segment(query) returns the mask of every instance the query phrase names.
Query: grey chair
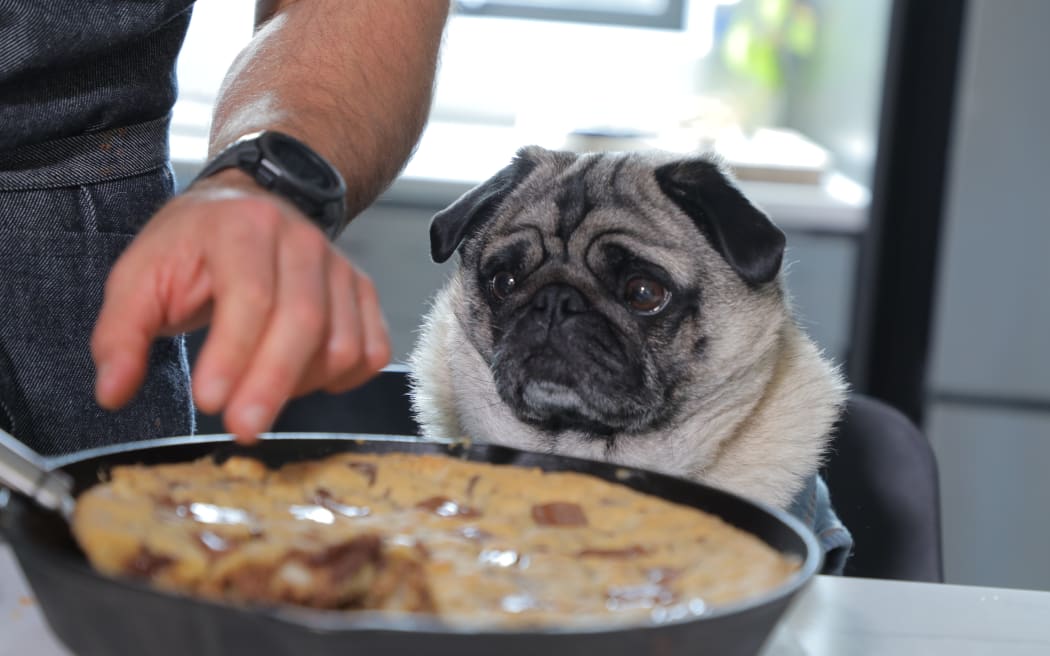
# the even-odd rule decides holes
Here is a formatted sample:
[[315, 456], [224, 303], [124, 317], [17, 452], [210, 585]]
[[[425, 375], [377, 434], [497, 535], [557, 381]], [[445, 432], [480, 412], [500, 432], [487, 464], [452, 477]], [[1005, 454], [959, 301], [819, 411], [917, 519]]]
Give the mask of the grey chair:
[[937, 464], [928, 440], [904, 415], [881, 401], [862, 395], [852, 395], [838, 425], [832, 449], [823, 471], [837, 514], [853, 535], [855, 546], [843, 572], [848, 576], [935, 582], [943, 582], [940, 511]]

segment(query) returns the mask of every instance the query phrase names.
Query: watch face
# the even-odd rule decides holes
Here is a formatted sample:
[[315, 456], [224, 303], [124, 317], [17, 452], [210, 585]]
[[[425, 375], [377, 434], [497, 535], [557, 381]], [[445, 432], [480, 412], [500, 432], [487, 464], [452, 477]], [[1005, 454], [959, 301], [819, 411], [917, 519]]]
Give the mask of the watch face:
[[330, 190], [336, 187], [337, 183], [326, 165], [320, 161], [308, 150], [289, 138], [273, 138], [267, 145], [271, 154], [283, 168], [293, 174], [302, 181], [325, 190]]

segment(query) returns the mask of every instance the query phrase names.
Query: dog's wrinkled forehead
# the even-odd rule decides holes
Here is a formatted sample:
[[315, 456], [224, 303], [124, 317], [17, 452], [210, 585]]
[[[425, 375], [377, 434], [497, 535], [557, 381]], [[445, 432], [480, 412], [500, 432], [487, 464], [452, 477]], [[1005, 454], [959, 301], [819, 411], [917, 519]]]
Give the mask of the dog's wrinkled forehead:
[[553, 254], [559, 262], [581, 261], [610, 247], [620, 247], [620, 251], [661, 265], [675, 282], [686, 286], [696, 274], [690, 251], [700, 248], [701, 237], [687, 218], [681, 216], [656, 184], [652, 164], [643, 157], [594, 154], [577, 157], [554, 153], [552, 157], [537, 158], [535, 167], [504, 201], [483, 229], [464, 241], [462, 252], [485, 260], [487, 255], [518, 251], [521, 258], [535, 264]]
[[508, 198], [505, 206], [499, 211], [502, 215], [536, 208], [546, 213], [551, 222], [543, 227], [550, 230], [563, 242], [567, 242], [582, 223], [594, 210], [617, 208], [634, 214], [641, 220], [654, 214], [655, 206], [668, 206], [668, 200], [659, 189], [654, 176], [655, 165], [648, 159], [638, 154], [591, 154], [580, 156], [543, 151], [532, 154], [536, 163], [531, 172]]
[[433, 218], [430, 231], [433, 260], [443, 262], [484, 227], [500, 228], [499, 223], [528, 219], [536, 230], [555, 236], [564, 245], [587, 218], [602, 213], [595, 210], [620, 210], [607, 218], [610, 224], [604, 228], [644, 231], [649, 242], [680, 241], [675, 228], [681, 224], [697, 230], [748, 285], [755, 286], [772, 281], [779, 271], [784, 243], [783, 234], [744, 197], [715, 162], [703, 157], [685, 159], [664, 153], [620, 153], [582, 155], [531, 147], [521, 149], [513, 161], [489, 180], [473, 189]]

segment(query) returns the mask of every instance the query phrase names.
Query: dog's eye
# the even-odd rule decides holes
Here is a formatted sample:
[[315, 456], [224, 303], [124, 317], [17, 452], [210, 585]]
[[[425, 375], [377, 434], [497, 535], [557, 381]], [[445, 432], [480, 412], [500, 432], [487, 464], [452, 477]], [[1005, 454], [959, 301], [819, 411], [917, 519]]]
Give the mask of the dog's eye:
[[635, 313], [646, 315], [655, 315], [664, 309], [670, 299], [670, 292], [660, 283], [650, 278], [634, 277], [627, 282], [624, 293], [624, 300]]
[[504, 271], [496, 274], [490, 281], [490, 290], [493, 296], [498, 300], [503, 300], [514, 290], [517, 281], [512, 273]]

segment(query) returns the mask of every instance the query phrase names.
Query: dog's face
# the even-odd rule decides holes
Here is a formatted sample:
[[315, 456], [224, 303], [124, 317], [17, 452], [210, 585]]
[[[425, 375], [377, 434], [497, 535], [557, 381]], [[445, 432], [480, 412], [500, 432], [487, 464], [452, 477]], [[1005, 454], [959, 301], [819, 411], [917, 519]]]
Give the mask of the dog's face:
[[610, 154], [577, 155], [534, 148], [523, 149], [511, 165], [434, 217], [431, 227], [432, 257], [440, 263], [459, 250], [464, 305], [455, 309], [460, 326], [489, 369], [498, 396], [518, 420], [555, 442], [559, 439], [610, 441], [678, 426], [701, 405], [715, 402], [733, 376], [769, 353], [767, 347], [786, 316], [778, 277], [784, 245], [784, 234], [746, 200], [712, 161], [703, 158], [675, 159], [668, 155]]

